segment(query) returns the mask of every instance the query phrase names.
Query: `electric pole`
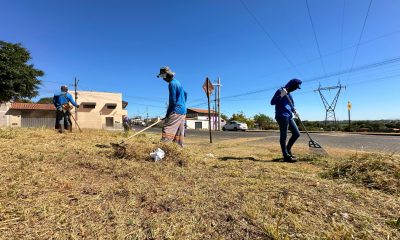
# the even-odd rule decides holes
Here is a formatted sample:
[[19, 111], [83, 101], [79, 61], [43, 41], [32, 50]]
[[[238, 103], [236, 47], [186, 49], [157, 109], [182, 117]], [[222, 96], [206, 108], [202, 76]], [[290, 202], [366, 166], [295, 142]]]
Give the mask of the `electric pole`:
[[217, 125], [216, 126], [219, 132], [221, 129], [221, 118], [220, 101], [220, 87], [222, 86], [220, 82], [220, 77], [218, 77], [217, 83], [216, 83], [212, 85], [217, 86], [216, 97], [217, 111], [216, 109], [217, 113], [214, 113], [218, 115]]
[[213, 111], [214, 121], [214, 130], [217, 131], [217, 113], [216, 115], [217, 107], [217, 91], [215, 91], [214, 107], [214, 113]]
[[[75, 78], [74, 84], [75, 96], [75, 101], [77, 105], [79, 105], [78, 102], [78, 98], [77, 87], [79, 80], [77, 80], [76, 76]], [[78, 121], [78, 109], [75, 109], [75, 120]]]

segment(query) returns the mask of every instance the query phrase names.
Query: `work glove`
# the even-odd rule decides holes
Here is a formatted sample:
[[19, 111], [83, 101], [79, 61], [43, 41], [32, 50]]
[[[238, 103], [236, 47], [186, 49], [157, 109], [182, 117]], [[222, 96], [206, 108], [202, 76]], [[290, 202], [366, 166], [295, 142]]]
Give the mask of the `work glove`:
[[283, 87], [280, 93], [280, 97], [282, 97], [282, 98], [286, 96], [287, 94], [287, 90], [284, 88]]

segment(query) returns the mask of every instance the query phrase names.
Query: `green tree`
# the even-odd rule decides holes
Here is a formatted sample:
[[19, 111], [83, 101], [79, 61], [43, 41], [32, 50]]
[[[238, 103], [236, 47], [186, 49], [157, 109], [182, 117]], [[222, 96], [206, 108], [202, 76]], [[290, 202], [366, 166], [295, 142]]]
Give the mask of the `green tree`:
[[227, 121], [229, 118], [228, 116], [222, 113], [221, 114], [221, 118]]
[[43, 104], [52, 104], [53, 97], [45, 97], [40, 99], [36, 102], [38, 103]]
[[275, 124], [272, 118], [264, 114], [260, 113], [254, 116], [254, 123], [256, 123], [259, 127], [260, 129], [264, 129], [264, 130], [268, 129], [272, 129], [276, 128]]
[[45, 72], [34, 68], [34, 65], [28, 63], [31, 59], [30, 53], [20, 44], [16, 44], [0, 41], [0, 102], [6, 102], [12, 100], [24, 99], [26, 98], [30, 99], [37, 96], [39, 86], [41, 82], [37, 77], [43, 76]]
[[253, 128], [254, 126], [254, 121], [251, 119], [246, 117], [242, 111], [238, 112], [240, 113], [232, 114], [232, 117], [228, 120], [231, 121], [237, 121], [242, 122], [247, 124], [249, 128]]

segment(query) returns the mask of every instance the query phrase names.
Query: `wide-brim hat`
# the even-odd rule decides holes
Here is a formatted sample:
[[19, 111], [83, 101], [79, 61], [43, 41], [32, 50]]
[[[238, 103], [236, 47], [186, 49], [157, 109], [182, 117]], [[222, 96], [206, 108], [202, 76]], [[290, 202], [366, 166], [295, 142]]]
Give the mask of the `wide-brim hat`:
[[161, 67], [160, 70], [159, 75], [158, 73], [157, 77], [160, 77], [161, 74], [165, 74], [165, 73], [169, 74], [173, 76], [175, 75], [175, 72], [174, 72], [167, 66], [163, 67]]

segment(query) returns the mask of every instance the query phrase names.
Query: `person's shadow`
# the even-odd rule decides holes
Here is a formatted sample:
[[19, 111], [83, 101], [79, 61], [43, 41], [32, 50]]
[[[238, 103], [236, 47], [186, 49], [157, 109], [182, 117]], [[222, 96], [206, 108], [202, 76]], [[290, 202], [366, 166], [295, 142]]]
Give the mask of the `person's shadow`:
[[220, 157], [219, 160], [222, 161], [240, 161], [238, 162], [245, 161], [261, 162], [265, 163], [278, 162], [283, 162], [283, 160], [282, 158], [278, 158], [270, 160], [257, 159], [253, 157], [238, 157], [230, 156], [226, 156], [224, 157]]

